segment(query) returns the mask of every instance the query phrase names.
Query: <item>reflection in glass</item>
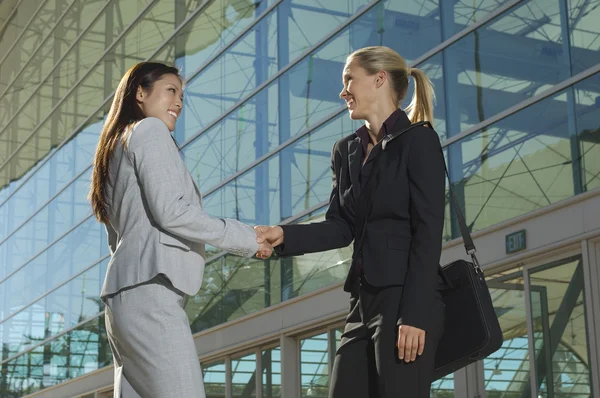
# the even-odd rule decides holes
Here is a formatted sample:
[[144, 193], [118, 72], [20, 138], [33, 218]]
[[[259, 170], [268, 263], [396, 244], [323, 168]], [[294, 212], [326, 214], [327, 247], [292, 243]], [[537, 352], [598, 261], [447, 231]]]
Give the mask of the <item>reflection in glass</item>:
[[574, 195], [574, 160], [572, 156], [573, 144], [568, 127], [566, 93], [561, 93], [537, 103], [449, 146], [448, 151], [448, 160], [453, 186], [459, 191], [464, 191], [464, 203], [467, 223], [473, 231], [479, 230], [501, 222], [549, 205]]
[[274, 348], [268, 349], [262, 351], [262, 398], [281, 398], [281, 351], [279, 346]]
[[598, 40], [600, 36], [600, 26], [598, 22], [600, 19], [600, 0], [567, 0], [568, 10], [571, 49], [570, 49], [572, 73], [574, 75], [600, 63], [600, 44]]
[[280, 293], [278, 273], [279, 261], [275, 260], [262, 260], [242, 258], [230, 255], [225, 255], [207, 265], [205, 269], [203, 285], [198, 294], [189, 299], [186, 309], [192, 330], [195, 333], [228, 321], [233, 320], [280, 302]]
[[220, 361], [201, 365], [202, 369], [204, 385], [207, 398], [208, 397], [221, 398], [225, 398], [226, 394], [226, 370], [224, 361]]
[[460, 31], [481, 20], [489, 14], [495, 11], [503, 5], [509, 2], [509, 0], [479, 0], [475, 2], [466, 0], [454, 1], [443, 4], [445, 14], [444, 15], [448, 20], [446, 24], [448, 28], [447, 32], [445, 32], [445, 38], [447, 39]]
[[[310, 134], [300, 139], [246, 173], [206, 196], [204, 205], [208, 213], [224, 217], [237, 218], [252, 225], [275, 224], [286, 218], [304, 211], [329, 199], [331, 192], [331, 151], [336, 141], [355, 130], [344, 112], [335, 118]], [[206, 180], [203, 175], [200, 180], [203, 184]], [[213, 176], [215, 183], [221, 180]]]
[[[0, 271], [0, 275], [6, 277], [8, 273], [14, 271], [14, 267], [20, 266], [27, 259], [35, 253], [41, 250], [66, 233], [74, 226], [91, 213], [89, 203], [86, 199], [86, 194], [89, 189], [91, 172], [90, 170], [76, 180], [31, 218], [15, 229], [3, 242], [0, 237], [0, 254], [12, 252], [13, 256], [6, 255], [6, 264], [12, 265]], [[14, 213], [21, 212], [25, 213], [26, 209], [20, 209], [20, 204], [12, 197], [11, 201], [17, 206], [11, 206]], [[19, 217], [14, 217], [14, 221], [19, 221]]]
[[434, 381], [431, 386], [430, 398], [455, 398], [454, 385], [454, 374], [451, 374], [441, 379]]
[[[103, 225], [88, 217], [86, 221], [47, 248], [26, 261], [13, 263], [20, 268], [0, 285], [5, 289], [6, 295], [3, 311], [6, 316], [17, 311], [45, 292], [55, 287], [66, 280], [89, 267], [108, 254], [108, 250], [105, 243], [106, 235]], [[17, 253], [18, 245], [8, 247]], [[34, 254], [28, 253], [27, 258]], [[34, 242], [33, 236], [29, 241]], [[15, 256], [10, 260], [14, 261]]]
[[537, 391], [540, 396], [588, 398], [591, 393], [591, 382], [587, 335], [587, 325], [585, 313], [583, 266], [581, 256], [577, 256], [536, 268], [530, 271], [530, 283], [535, 347]]
[[[203, 284], [198, 294], [189, 299], [186, 310], [194, 333], [227, 322], [287, 300], [344, 280], [348, 271], [351, 254], [351, 247], [309, 254], [291, 258], [279, 259], [275, 257], [267, 260], [247, 259], [229, 255], [225, 255], [206, 265]], [[298, 222], [314, 222], [322, 220], [325, 207], [297, 221]]]
[[[427, 47], [423, 40], [433, 36], [431, 48], [441, 40], [430, 28], [440, 24], [433, 20], [420, 24], [410, 24], [410, 18], [426, 12], [423, 8], [401, 2], [391, 1], [375, 6], [347, 28], [319, 47], [272, 83], [238, 107], [225, 118], [206, 131], [200, 129], [201, 135], [184, 148], [186, 163], [203, 190], [214, 186], [287, 140], [308, 129], [340, 110], [343, 103], [338, 96], [341, 89], [341, 74], [346, 57], [355, 49], [367, 45], [386, 44], [393, 47], [398, 45], [415, 46], [412, 56], [409, 48], [395, 48], [410, 61], [420, 55]], [[223, 100], [217, 100], [227, 92], [225, 104], [237, 102], [240, 84], [235, 85], [236, 89], [227, 89], [228, 81], [234, 82], [227, 72], [215, 71], [206, 78], [199, 74], [199, 82], [206, 81], [205, 86], [197, 92], [220, 93], [218, 98], [206, 97], [210, 105], [198, 107], [197, 112], [192, 112], [196, 118], [203, 117], [201, 110], [207, 109], [216, 115], [223, 112]], [[237, 65], [226, 66], [237, 70], [250, 86], [268, 72], [257, 69], [260, 63], [254, 63], [255, 77], [246, 76], [248, 69]], [[437, 80], [441, 77], [439, 65], [427, 63], [422, 67], [431, 72]], [[186, 121], [185, 141], [191, 137], [187, 132], [187, 126], [200, 127], [206, 122]], [[401, 36], [406, 37], [419, 34], [419, 40], [396, 40]], [[269, 20], [264, 20], [258, 25], [270, 29]], [[346, 121], [353, 132], [358, 124]], [[380, 29], [380, 18], [384, 18], [385, 29]], [[222, 83], [219, 79], [219, 75], [228, 77]], [[332, 144], [323, 151], [330, 153]], [[309, 138], [308, 151], [313, 150]], [[315, 153], [320, 153], [321, 148], [315, 148]], [[442, 96], [443, 84], [438, 91]], [[189, 85], [194, 88], [195, 79]]]
[[5, 397], [20, 396], [32, 393], [44, 388], [49, 387], [91, 372], [111, 364], [112, 358], [106, 335], [104, 316], [100, 316], [71, 331], [32, 350], [2, 365], [3, 373], [3, 381], [0, 385], [0, 396]]
[[522, 271], [513, 271], [508, 274], [497, 277], [487, 282], [503, 334], [504, 341], [501, 348], [484, 360], [484, 369], [486, 396], [493, 397], [514, 397], [529, 396], [530, 365], [529, 346], [527, 331], [527, 322], [523, 276]]
[[251, 354], [240, 358], [232, 358], [231, 362], [232, 378], [231, 382], [232, 386], [232, 397], [237, 398], [256, 397], [256, 354]]
[[[580, 167], [582, 191], [590, 191], [600, 187], [600, 74], [596, 74], [591, 77], [575, 85], [574, 88], [576, 125], [579, 144]], [[596, 8], [600, 11], [600, 7]]]
[[[0, 229], [0, 240], [5, 239], [8, 234], [15, 231], [19, 227], [53, 196], [60, 190], [74, 188], [66, 188], [66, 184], [90, 166], [90, 161], [93, 157], [101, 128], [101, 123], [97, 122], [85, 127], [76, 137], [58, 150], [51, 152], [49, 160], [43, 159], [40, 166], [35, 167], [22, 178], [11, 183], [0, 192], [16, 191], [7, 203], [0, 202], [0, 211], [10, 216], [11, 227], [4, 229], [4, 224]], [[85, 205], [85, 211], [89, 213], [89, 204], [85, 200], [85, 194], [81, 195], [81, 188], [77, 187], [77, 192], [73, 192], [71, 198], [62, 195], [63, 206], [70, 201], [76, 208], [79, 213]], [[84, 175], [77, 180], [85, 180]], [[90, 174], [84, 172], [85, 176]]]
[[484, 25], [444, 50], [445, 64], [444, 72], [447, 79], [447, 91], [456, 105], [453, 117], [459, 118], [448, 126], [448, 135], [452, 136], [545, 90], [569, 77], [568, 56], [562, 49], [563, 35], [560, 1], [552, 0], [534, 0], [524, 2]]
[[67, 329], [96, 315], [104, 310], [104, 304], [99, 298], [108, 260], [108, 258], [101, 263], [94, 266], [48, 295], [25, 308], [10, 318], [4, 317], [0, 324], [0, 343], [3, 348], [2, 359], [8, 358], [42, 341], [58, 334]]
[[324, 333], [312, 337], [300, 340], [300, 364], [301, 386], [301, 397], [327, 397], [329, 389], [328, 384], [329, 380], [328, 339], [328, 334]]

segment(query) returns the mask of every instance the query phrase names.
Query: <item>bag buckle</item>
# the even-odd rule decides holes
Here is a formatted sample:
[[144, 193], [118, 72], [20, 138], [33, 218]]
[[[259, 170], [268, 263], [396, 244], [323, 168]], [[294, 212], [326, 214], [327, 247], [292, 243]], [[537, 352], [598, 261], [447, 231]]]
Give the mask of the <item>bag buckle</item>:
[[480, 265], [478, 260], [475, 254], [475, 249], [471, 249], [469, 253], [472, 259], [474, 267], [476, 274], [484, 275]]

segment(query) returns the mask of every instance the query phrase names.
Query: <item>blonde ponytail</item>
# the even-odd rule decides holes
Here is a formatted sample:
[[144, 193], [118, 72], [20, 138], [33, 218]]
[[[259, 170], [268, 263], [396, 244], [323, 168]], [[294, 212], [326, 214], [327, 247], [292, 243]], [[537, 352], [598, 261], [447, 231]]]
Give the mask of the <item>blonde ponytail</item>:
[[414, 92], [410, 104], [406, 107], [406, 111], [411, 122], [414, 123], [427, 120], [433, 124], [433, 105], [435, 97], [433, 85], [424, 72], [416, 68], [410, 68], [409, 74], [413, 77], [415, 85]]

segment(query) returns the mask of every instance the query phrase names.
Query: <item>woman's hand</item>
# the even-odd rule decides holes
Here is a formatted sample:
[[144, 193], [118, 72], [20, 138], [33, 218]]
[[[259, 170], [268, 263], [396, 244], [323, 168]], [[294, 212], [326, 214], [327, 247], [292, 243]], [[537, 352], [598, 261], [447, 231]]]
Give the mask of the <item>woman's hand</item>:
[[272, 255], [273, 247], [283, 243], [283, 230], [281, 227], [277, 226], [272, 227], [268, 226], [256, 226], [254, 228], [257, 235], [257, 243], [259, 243], [259, 249], [256, 254], [257, 257], [263, 259], [269, 258]]
[[424, 330], [414, 327], [406, 325], [400, 325], [398, 331], [398, 339], [397, 343], [399, 359], [403, 360], [408, 363], [416, 360], [417, 355], [421, 356], [424, 350], [426, 333]]
[[257, 243], [261, 244], [268, 243], [271, 247], [275, 247], [283, 243], [284, 239], [284, 233], [283, 229], [279, 226], [256, 226], [254, 228], [257, 234]]

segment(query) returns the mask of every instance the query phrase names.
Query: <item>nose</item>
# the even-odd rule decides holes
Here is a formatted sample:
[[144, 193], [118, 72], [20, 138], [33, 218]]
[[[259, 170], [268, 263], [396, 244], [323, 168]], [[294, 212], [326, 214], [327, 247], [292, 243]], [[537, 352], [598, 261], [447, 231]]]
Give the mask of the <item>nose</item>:
[[180, 109], [182, 109], [182, 104], [183, 106], [181, 98], [177, 98], [175, 102], [175, 105]]
[[339, 96], [341, 99], [345, 99], [346, 95], [347, 95], [347, 91], [345, 87], [344, 87], [340, 93]]

